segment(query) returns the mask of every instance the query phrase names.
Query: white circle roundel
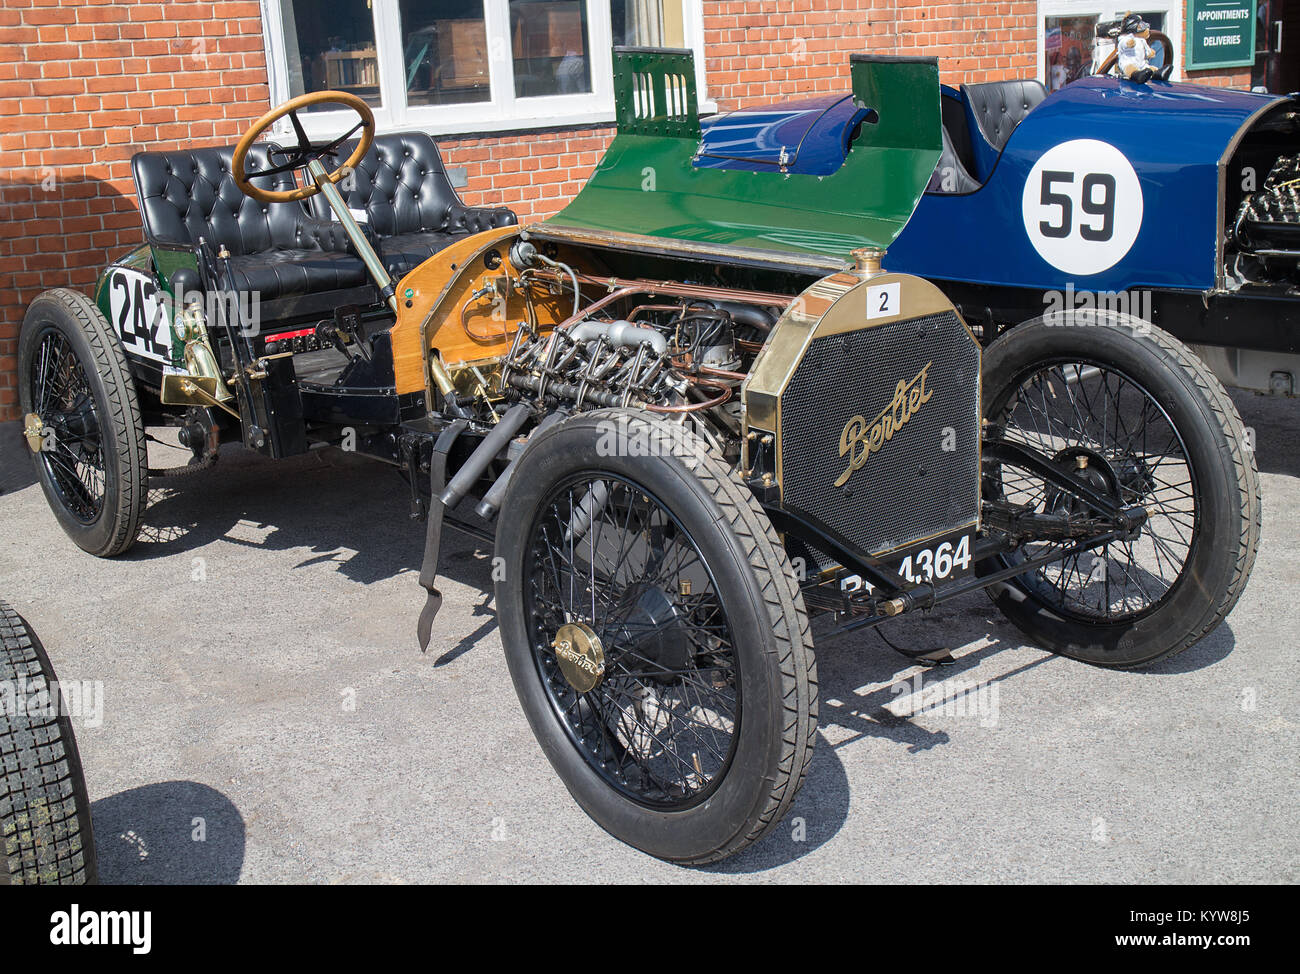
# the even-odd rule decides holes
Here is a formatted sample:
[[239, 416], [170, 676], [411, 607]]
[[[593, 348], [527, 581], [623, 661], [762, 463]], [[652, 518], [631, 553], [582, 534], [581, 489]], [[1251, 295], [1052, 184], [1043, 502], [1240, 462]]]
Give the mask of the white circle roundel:
[[1043, 154], [1032, 168], [1023, 190], [1022, 215], [1028, 238], [1043, 259], [1062, 272], [1077, 275], [1091, 275], [1106, 270], [1122, 259], [1132, 247], [1142, 226], [1143, 202], [1141, 186], [1133, 167], [1118, 148], [1095, 139], [1077, 139], [1058, 144]]

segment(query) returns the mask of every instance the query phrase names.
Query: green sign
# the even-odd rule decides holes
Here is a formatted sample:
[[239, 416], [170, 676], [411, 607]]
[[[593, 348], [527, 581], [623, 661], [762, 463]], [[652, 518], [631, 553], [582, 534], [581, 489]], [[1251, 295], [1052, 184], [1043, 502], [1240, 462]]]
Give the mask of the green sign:
[[1185, 60], [1185, 69], [1192, 70], [1252, 66], [1255, 60], [1256, 0], [1188, 0], [1187, 9], [1189, 28], [1187, 33], [1189, 45]]

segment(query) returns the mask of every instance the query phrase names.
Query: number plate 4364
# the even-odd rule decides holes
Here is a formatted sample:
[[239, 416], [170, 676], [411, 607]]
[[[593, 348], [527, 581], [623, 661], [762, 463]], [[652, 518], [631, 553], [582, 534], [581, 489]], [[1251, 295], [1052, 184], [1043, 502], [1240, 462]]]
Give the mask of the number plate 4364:
[[[901, 579], [909, 583], [944, 581], [961, 577], [969, 573], [973, 565], [971, 550], [971, 535], [965, 534], [958, 536], [953, 536], [930, 546], [912, 550], [894, 562], [892, 566]], [[841, 590], [846, 592], [873, 591], [873, 586], [859, 575], [850, 575], [840, 579]]]

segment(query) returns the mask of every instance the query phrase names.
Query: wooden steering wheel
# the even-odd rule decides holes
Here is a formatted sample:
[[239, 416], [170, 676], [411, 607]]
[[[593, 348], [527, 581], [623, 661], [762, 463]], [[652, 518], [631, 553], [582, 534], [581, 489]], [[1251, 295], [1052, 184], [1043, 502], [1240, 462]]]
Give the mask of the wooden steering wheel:
[[[1151, 30], [1147, 42], [1158, 41], [1163, 45], [1163, 64], [1173, 65], [1174, 61], [1174, 46], [1169, 37], [1162, 32]], [[1113, 69], [1118, 60], [1118, 46], [1109, 52], [1098, 67], [1095, 76], [1105, 76]]]
[[[296, 146], [280, 150], [288, 159], [283, 164], [255, 172], [254, 176], [268, 176], [301, 168], [326, 156], [333, 156], [339, 146], [360, 131], [357, 147], [348, 160], [326, 176], [331, 183], [337, 183], [359, 163], [374, 142], [375, 124], [372, 110], [361, 97], [345, 92], [327, 90], [300, 95], [272, 110], [256, 121], [237, 143], [231, 165], [233, 178], [239, 189], [249, 197], [264, 202], [287, 202], [305, 199], [319, 193], [320, 187], [314, 182], [294, 190], [265, 190], [251, 184], [245, 169], [246, 156], [253, 143], [267, 130], [283, 117], [288, 116], [297, 139]], [[300, 109], [323, 104], [337, 104], [354, 111], [361, 120], [340, 137], [322, 145], [312, 145], [297, 115]]]

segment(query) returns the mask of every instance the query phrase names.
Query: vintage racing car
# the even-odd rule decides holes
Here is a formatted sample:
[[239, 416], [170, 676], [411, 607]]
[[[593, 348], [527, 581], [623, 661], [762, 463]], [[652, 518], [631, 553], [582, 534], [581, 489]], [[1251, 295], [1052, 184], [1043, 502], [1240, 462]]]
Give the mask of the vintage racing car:
[[[1246, 585], [1261, 530], [1258, 478], [1235, 407], [1205, 365], [1168, 333], [1115, 311], [1064, 313], [1021, 324], [983, 349], [950, 299], [924, 278], [881, 270], [883, 251], [904, 230], [944, 148], [936, 61], [857, 55], [851, 61], [855, 122], [838, 157], [816, 172], [704, 165], [690, 53], [623, 47], [615, 51], [618, 133], [587, 185], [557, 217], [521, 228], [509, 211], [466, 208], [451, 189], [431, 139], [417, 133], [376, 136], [369, 108], [348, 93], [302, 95], [262, 117], [235, 147], [140, 153], [133, 162], [147, 244], [105, 268], [94, 299], [60, 288], [30, 305], [20, 334], [21, 402], [32, 456], [51, 506], [71, 538], [94, 555], [117, 555], [133, 543], [147, 498], [146, 426], [173, 424], [201, 467], [225, 440], [280, 458], [323, 445], [350, 445], [405, 472], [414, 512], [427, 517], [420, 641], [427, 645], [441, 600], [436, 584], [441, 532], [449, 525], [493, 545], [499, 630], [518, 697], [543, 750], [579, 804], [610, 833], [656, 856], [686, 864], [718, 861], [765, 835], [791, 807], [813, 753], [819, 692], [810, 617], [818, 618], [818, 642], [986, 588], [1009, 619], [1042, 647], [1103, 667], [1141, 667], [1187, 648], [1223, 621]], [[310, 142], [297, 116], [320, 106], [356, 111], [354, 127], [326, 144]], [[1006, 250], [980, 223], [952, 223], [949, 241]], [[257, 141], [283, 119], [293, 135]]]
[[[1006, 328], [1053, 310], [1101, 305], [1137, 315], [1191, 344], [1225, 384], [1280, 395], [1300, 395], [1300, 99], [1155, 79], [1143, 85], [1111, 76], [1109, 56], [1095, 73], [1050, 94], [1037, 80], [1010, 80], [941, 87], [942, 154], [910, 222], [890, 248], [885, 268], [923, 276], [937, 283], [986, 343]], [[753, 107], [706, 121], [698, 165], [817, 175], [836, 171], [870, 111], [845, 93]], [[1159, 34], [1165, 58], [1174, 58], [1173, 42]]]

